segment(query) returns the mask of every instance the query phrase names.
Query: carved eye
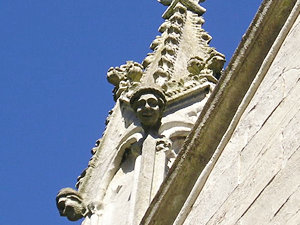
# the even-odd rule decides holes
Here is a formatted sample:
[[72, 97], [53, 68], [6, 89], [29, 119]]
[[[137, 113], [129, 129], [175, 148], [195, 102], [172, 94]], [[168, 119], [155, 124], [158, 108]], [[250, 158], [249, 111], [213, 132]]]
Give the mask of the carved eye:
[[59, 201], [57, 204], [58, 209], [61, 211], [63, 211], [65, 207], [65, 201]]
[[158, 103], [156, 99], [151, 98], [150, 100], [149, 98], [147, 102], [150, 107], [154, 107], [158, 105]]
[[136, 108], [140, 108], [145, 106], [146, 102], [145, 100], [139, 100], [136, 104]]

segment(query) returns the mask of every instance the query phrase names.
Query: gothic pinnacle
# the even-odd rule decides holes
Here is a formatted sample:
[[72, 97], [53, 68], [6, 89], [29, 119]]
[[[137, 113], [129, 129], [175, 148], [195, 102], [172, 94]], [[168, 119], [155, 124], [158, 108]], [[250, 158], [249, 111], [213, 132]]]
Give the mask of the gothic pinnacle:
[[[171, 4], [173, 0], [157, 0], [157, 1], [166, 6], [170, 5]], [[196, 0], [196, 2], [205, 2], [205, 0]]]
[[203, 2], [206, 0], [157, 0], [161, 3], [168, 6], [169, 5], [168, 9], [166, 11], [163, 15], [163, 19], [167, 19], [172, 15], [174, 7], [179, 3], [180, 3], [186, 7], [189, 10], [199, 15], [199, 16], [203, 15], [206, 11], [206, 9], [199, 5], [199, 2]]

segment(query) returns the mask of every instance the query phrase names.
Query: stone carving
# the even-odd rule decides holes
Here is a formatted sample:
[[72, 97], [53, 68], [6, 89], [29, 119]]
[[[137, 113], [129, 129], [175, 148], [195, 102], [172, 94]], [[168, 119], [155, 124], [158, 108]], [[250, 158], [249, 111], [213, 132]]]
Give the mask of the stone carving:
[[188, 62], [187, 70], [193, 75], [201, 74], [199, 73], [204, 69], [205, 65], [205, 62], [203, 58], [196, 56], [194, 57], [192, 57]]
[[166, 172], [167, 174], [167, 170], [170, 169], [171, 165], [172, 165], [174, 160], [176, 156], [176, 154], [174, 150], [172, 148], [172, 143], [168, 138], [164, 137], [163, 137], [159, 139], [158, 138], [156, 145], [156, 151], [163, 151], [165, 155], [167, 162], [165, 166], [166, 166]]
[[[196, 87], [203, 89], [207, 88], [212, 89], [216, 83], [221, 74], [222, 69], [225, 62], [225, 56], [209, 46], [209, 43], [212, 38], [207, 32], [202, 29], [202, 25], [205, 20], [199, 16], [200, 8], [194, 7], [196, 3], [190, 0], [175, 0], [173, 1], [166, 1], [160, 2], [166, 5], [170, 5], [170, 11], [166, 21], [160, 26], [159, 30], [163, 35], [157, 36], [150, 46], [153, 52], [148, 54], [141, 65], [137, 63], [130, 61], [120, 67], [110, 68], [107, 75], [109, 81], [115, 85], [114, 95], [115, 101], [121, 96], [121, 100], [128, 102], [131, 96], [141, 84], [146, 77], [153, 76], [152, 82], [161, 87], [168, 100], [178, 98], [193, 91]], [[180, 53], [180, 48], [189, 49], [192, 44], [194, 45], [194, 48], [184, 54]], [[186, 25], [186, 20], [190, 20], [190, 24]], [[130, 74], [131, 67], [135, 73]], [[188, 36], [182, 32], [185, 29]], [[186, 43], [188, 38], [192, 43]], [[191, 34], [195, 35], [191, 39]], [[181, 69], [185, 67], [185, 72]], [[193, 43], [198, 42], [197, 46]], [[182, 42], [183, 38], [186, 41]], [[185, 62], [184, 58], [187, 58]]]
[[83, 203], [83, 202], [82, 198], [78, 192], [70, 188], [63, 188], [65, 189], [61, 189], [57, 195], [56, 200], [57, 207], [61, 216], [66, 216], [69, 220], [74, 221], [78, 220], [85, 216], [87, 211], [86, 207]]
[[158, 128], [160, 124], [160, 120], [165, 107], [166, 101], [164, 94], [160, 91], [156, 89], [152, 88], [143, 88], [145, 89], [141, 89], [134, 93], [134, 94], [131, 98], [130, 103], [132, 107], [135, 112], [137, 117], [140, 121], [145, 130], [146, 129], [153, 128], [153, 127]]
[[[96, 146], [91, 150], [92, 156], [87, 167], [78, 178], [76, 186], [78, 191], [68, 188], [62, 189], [57, 196], [57, 206], [61, 215], [73, 221], [85, 217], [84, 225], [96, 225], [100, 224], [111, 225], [119, 224], [134, 225], [140, 224], [141, 219], [166, 176], [185, 140], [221, 74], [225, 58], [208, 44], [212, 38], [202, 27], [204, 20], [201, 16], [205, 11], [196, 0], [159, 0], [164, 4], [169, 6], [163, 17], [167, 20], [159, 28], [161, 35], [156, 37], [150, 47], [154, 51], [147, 55], [142, 64], [128, 60], [124, 66], [108, 68], [107, 77], [108, 81], [115, 86], [113, 93], [116, 104], [106, 120], [106, 128], [102, 138], [96, 141]], [[125, 218], [121, 223], [119, 218]]]
[[[162, 171], [158, 170], [155, 174], [155, 169], [154, 165], [160, 165], [165, 168], [165, 161], [160, 162], [156, 162], [155, 155], [157, 151], [156, 141], [160, 136], [158, 132], [163, 114], [166, 104], [166, 99], [159, 87], [139, 86], [130, 98], [129, 105], [132, 108], [131, 113], [135, 113], [136, 119], [134, 124], [128, 128], [128, 134], [123, 134], [124, 138], [118, 143], [117, 151], [115, 156], [108, 171], [109, 175], [104, 179], [107, 185], [100, 187], [105, 189], [102, 199], [97, 199], [103, 207], [98, 213], [98, 217], [102, 224], [112, 225], [117, 223], [121, 216], [128, 224], [138, 225], [143, 214], [147, 208], [152, 197], [153, 188], [152, 184], [156, 174], [160, 172], [163, 178], [165, 174], [165, 170]], [[131, 209], [133, 214], [124, 213], [124, 208]], [[134, 132], [131, 128], [135, 126], [141, 127]], [[163, 179], [159, 179], [159, 184], [155, 186], [156, 191]], [[113, 213], [114, 217], [111, 216]]]
[[214, 77], [218, 79], [221, 74], [221, 72], [225, 62], [225, 58], [224, 55], [215, 51], [212, 51], [209, 57], [205, 60], [202, 58], [198, 56], [192, 57], [188, 62], [187, 69], [190, 73], [189, 77], [190, 76], [194, 76], [196, 80], [197, 75], [209, 75]]
[[88, 171], [93, 164], [94, 157], [93, 159], [93, 157], [96, 153], [99, 148], [101, 142], [101, 138], [97, 140], [94, 147], [91, 150], [92, 157], [91, 157], [89, 161], [88, 166], [77, 178], [77, 181], [75, 185], [75, 186], [78, 190], [80, 186], [83, 181], [83, 180], [86, 175], [87, 171], [87, 169]]
[[213, 75], [218, 78], [220, 77], [222, 68], [223, 68], [225, 61], [225, 56], [222, 54], [216, 51], [212, 51], [210, 57], [207, 61], [207, 69], [209, 69], [213, 71]]
[[[157, 1], [166, 6], [168, 6], [175, 0], [159, 0]], [[205, 0], [198, 0], [198, 2], [205, 2]]]
[[171, 77], [170, 74], [172, 74], [174, 70], [174, 62], [175, 62], [178, 50], [178, 46], [181, 38], [182, 28], [184, 24], [186, 16], [186, 8], [180, 5], [176, 9], [169, 21], [165, 23], [160, 27], [160, 31], [166, 32], [166, 38], [164, 39], [164, 43], [163, 47], [161, 51], [161, 57], [158, 63], [158, 69], [154, 72], [153, 76], [156, 83], [160, 86], [162, 86], [169, 81]]
[[164, 20], [165, 19], [168, 19], [174, 12], [174, 7], [175, 9], [178, 4], [181, 4], [190, 11], [200, 16], [205, 13], [206, 10], [197, 3], [202, 2], [206, 1], [204, 0], [174, 0], [170, 1], [166, 0], [159, 1], [159, 2], [165, 5], [170, 5], [166, 11], [163, 15]]
[[136, 62], [131, 61], [127, 61], [126, 64], [119, 67], [110, 67], [107, 73], [107, 78], [109, 82], [115, 86], [114, 92], [113, 90], [115, 100], [118, 99], [125, 90], [128, 90], [129, 87], [134, 87], [138, 85], [143, 74], [143, 66], [140, 64]]
[[156, 147], [156, 151], [159, 151], [170, 152], [171, 148], [171, 144], [170, 140], [166, 139], [168, 138], [162, 137], [164, 138], [160, 138], [157, 142]]

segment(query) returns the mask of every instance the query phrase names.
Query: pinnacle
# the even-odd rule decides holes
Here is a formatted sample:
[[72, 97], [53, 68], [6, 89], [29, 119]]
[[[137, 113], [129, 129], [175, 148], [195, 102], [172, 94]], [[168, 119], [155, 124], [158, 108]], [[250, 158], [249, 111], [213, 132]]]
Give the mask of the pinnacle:
[[199, 15], [199, 16], [203, 15], [206, 11], [206, 9], [199, 5], [199, 2], [204, 2], [205, 0], [167, 0], [157, 0], [161, 3], [165, 5], [169, 5], [168, 9], [167, 9], [163, 15], [164, 20], [165, 19], [167, 19], [173, 14], [173, 10], [178, 3], [180, 3], [186, 7], [189, 10]]
[[[157, 1], [166, 6], [172, 5], [171, 4], [172, 2], [176, 0], [157, 0]], [[202, 2], [201, 3], [206, 1], [204, 0], [190, 0], [192, 1], [196, 3]]]

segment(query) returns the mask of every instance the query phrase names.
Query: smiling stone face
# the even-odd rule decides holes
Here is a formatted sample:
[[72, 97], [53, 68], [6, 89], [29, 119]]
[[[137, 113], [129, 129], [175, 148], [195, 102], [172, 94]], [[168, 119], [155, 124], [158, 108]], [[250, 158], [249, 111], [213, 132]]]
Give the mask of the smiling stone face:
[[166, 99], [164, 95], [160, 90], [153, 88], [141, 88], [131, 97], [130, 102], [131, 106], [135, 112], [136, 116], [139, 120], [140, 121], [142, 126], [145, 128], [150, 129], [148, 128], [154, 129], [159, 128], [160, 122], [166, 103]]
[[136, 115], [143, 125], [148, 126], [152, 126], [156, 125], [159, 120], [161, 116], [161, 112], [159, 104], [159, 101], [155, 95], [151, 94], [142, 94], [139, 99], [135, 102], [134, 107], [136, 111]]

